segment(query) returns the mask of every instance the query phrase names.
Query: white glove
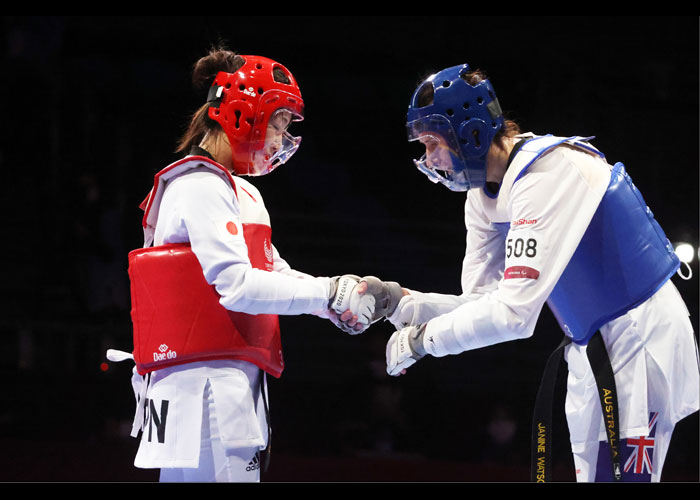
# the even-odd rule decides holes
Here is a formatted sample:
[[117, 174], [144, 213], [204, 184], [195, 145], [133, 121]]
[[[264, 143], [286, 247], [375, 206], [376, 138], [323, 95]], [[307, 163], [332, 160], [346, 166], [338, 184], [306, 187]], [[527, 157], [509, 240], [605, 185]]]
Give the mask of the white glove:
[[392, 376], [397, 376], [406, 372], [404, 371], [425, 356], [426, 352], [423, 346], [423, 337], [427, 323], [419, 326], [410, 326], [397, 331], [392, 335], [387, 344], [386, 349], [387, 373]]
[[375, 300], [374, 314], [370, 322], [373, 323], [384, 317], [391, 316], [394, 312], [404, 294], [402, 287], [396, 282], [385, 282], [373, 276], [367, 276], [362, 278], [361, 283], [366, 281], [367, 285], [365, 294], [373, 295]]
[[[356, 334], [361, 333], [368, 328], [374, 315], [375, 297], [370, 294], [361, 295], [356, 291], [360, 281], [359, 276], [349, 275], [345, 275], [331, 280], [331, 288], [329, 308], [337, 313], [337, 321], [332, 321], [342, 330], [351, 334]], [[352, 318], [347, 321], [342, 321], [339, 317], [349, 310], [352, 314]]]

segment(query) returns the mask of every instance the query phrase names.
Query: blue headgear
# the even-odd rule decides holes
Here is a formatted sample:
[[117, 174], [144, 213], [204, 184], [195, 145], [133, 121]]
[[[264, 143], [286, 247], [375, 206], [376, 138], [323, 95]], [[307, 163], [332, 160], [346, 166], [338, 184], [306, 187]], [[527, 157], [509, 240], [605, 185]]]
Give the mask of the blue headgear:
[[[414, 92], [407, 114], [407, 125], [409, 141], [419, 140], [424, 141], [426, 136], [440, 138], [444, 155], [442, 163], [436, 159], [431, 159], [429, 152], [419, 160], [414, 160], [416, 166], [434, 182], [441, 182], [454, 191], [465, 191], [472, 188], [484, 186], [486, 175], [486, 156], [494, 137], [504, 124], [503, 114], [490, 82], [486, 79], [473, 86], [460, 77], [469, 71], [468, 63], [445, 69], [427, 78]], [[422, 107], [418, 107], [418, 96], [431, 90], [425, 86], [432, 86], [433, 102]], [[448, 155], [451, 161], [443, 160]]]

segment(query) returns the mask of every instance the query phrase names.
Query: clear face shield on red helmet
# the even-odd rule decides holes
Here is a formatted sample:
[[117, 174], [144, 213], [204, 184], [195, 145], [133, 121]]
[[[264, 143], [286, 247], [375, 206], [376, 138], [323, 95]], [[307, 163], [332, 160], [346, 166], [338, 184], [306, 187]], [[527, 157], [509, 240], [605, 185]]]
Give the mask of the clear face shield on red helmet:
[[280, 165], [286, 162], [297, 150], [301, 142], [301, 136], [292, 136], [287, 129], [295, 121], [300, 121], [304, 118], [295, 114], [290, 110], [281, 108], [273, 112], [265, 127], [264, 139], [251, 147], [248, 176], [256, 176], [268, 174]]
[[456, 135], [449, 121], [442, 115], [431, 115], [411, 122], [407, 123], [408, 138], [410, 142], [419, 141], [425, 148], [425, 153], [418, 159], [413, 159], [415, 166], [434, 183], [442, 183], [453, 191], [466, 191], [470, 187], [466, 169], [466, 164], [460, 150]]

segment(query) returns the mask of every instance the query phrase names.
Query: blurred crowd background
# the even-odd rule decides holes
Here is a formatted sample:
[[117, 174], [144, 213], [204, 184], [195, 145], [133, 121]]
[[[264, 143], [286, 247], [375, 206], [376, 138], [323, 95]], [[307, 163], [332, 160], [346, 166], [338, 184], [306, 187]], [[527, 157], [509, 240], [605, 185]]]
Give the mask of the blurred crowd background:
[[[592, 142], [613, 162], [622, 161], [671, 240], [694, 246], [693, 279], [673, 278], [686, 301], [697, 333], [698, 319], [698, 17], [325, 17], [3, 16], [2, 21], [0, 199], [3, 227], [0, 334], [2, 401], [0, 408], [0, 481], [153, 481], [158, 472], [135, 469], [132, 464], [137, 442], [128, 436], [135, 405], [130, 385], [131, 364], [106, 362], [106, 349], [132, 350], [127, 253], [142, 245], [140, 203], [150, 189], [154, 173], [178, 158], [173, 149], [191, 114], [207, 98], [190, 87], [191, 65], [219, 41], [241, 54], [260, 54], [284, 63], [297, 76], [306, 104], [306, 119], [291, 130], [304, 138], [293, 160], [269, 175], [252, 181], [262, 192], [271, 217], [274, 241], [282, 256], [296, 269], [313, 275], [372, 274], [417, 290], [458, 294], [465, 243], [463, 195], [430, 183], [411, 163], [417, 154], [406, 141], [405, 112], [415, 85], [436, 70], [465, 62], [488, 73], [505, 112], [526, 130], [541, 134], [597, 136]], [[399, 379], [385, 375], [384, 345], [394, 328], [384, 321], [360, 336], [347, 336], [325, 321], [312, 316], [281, 318], [287, 367], [281, 379], [269, 379], [274, 454], [264, 481], [528, 481], [531, 411], [546, 359], [563, 336], [546, 306], [533, 337], [443, 359], [426, 358]], [[670, 449], [665, 481], [698, 481], [698, 414], [680, 423]], [[557, 480], [574, 481], [561, 398], [556, 435]]]

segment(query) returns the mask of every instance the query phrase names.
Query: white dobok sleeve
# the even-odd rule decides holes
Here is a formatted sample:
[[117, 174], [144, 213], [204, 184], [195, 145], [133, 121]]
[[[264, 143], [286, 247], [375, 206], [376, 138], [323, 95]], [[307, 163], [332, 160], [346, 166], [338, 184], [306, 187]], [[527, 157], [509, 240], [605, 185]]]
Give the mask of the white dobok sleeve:
[[407, 326], [419, 325], [428, 321], [435, 317], [447, 313], [465, 302], [462, 296], [444, 294], [433, 292], [423, 292], [407, 289], [408, 294], [402, 297], [393, 314], [386, 317], [398, 330]]
[[[282, 258], [274, 245], [273, 246], [274, 264], [273, 271], [277, 272], [296, 279], [320, 279], [313, 276], [291, 268], [287, 261]], [[322, 308], [309, 313], [321, 318], [329, 319], [329, 313], [331, 312], [328, 308], [326, 303]]]
[[548, 153], [531, 166], [526, 175], [513, 186], [508, 199], [509, 221], [530, 221], [526, 224], [512, 224], [505, 238], [505, 247], [499, 259], [496, 255], [483, 255], [484, 259], [492, 259], [490, 268], [499, 267], [503, 275], [495, 288], [447, 313], [428, 322], [424, 338], [426, 351], [435, 356], [444, 356], [531, 336], [541, 309], [576, 249], [604, 193], [610, 178], [610, 167], [601, 159], [561, 146]]
[[155, 235], [155, 244], [189, 242], [202, 267], [205, 278], [216, 290], [221, 297], [220, 303], [229, 310], [254, 314], [276, 314], [285, 315], [310, 314], [327, 308], [330, 288], [330, 279], [305, 275], [305, 279], [299, 279], [299, 274], [290, 273], [289, 265], [281, 262], [273, 267], [272, 272], [253, 268], [249, 260], [247, 246], [241, 229], [232, 232], [225, 230], [229, 221], [242, 228], [240, 207], [231, 185], [212, 172], [195, 170], [174, 179], [166, 187], [161, 204]]

